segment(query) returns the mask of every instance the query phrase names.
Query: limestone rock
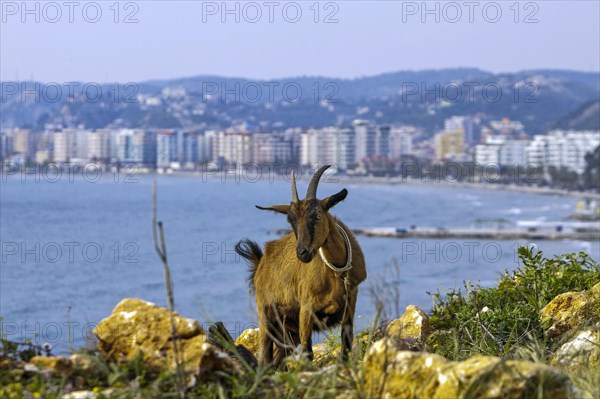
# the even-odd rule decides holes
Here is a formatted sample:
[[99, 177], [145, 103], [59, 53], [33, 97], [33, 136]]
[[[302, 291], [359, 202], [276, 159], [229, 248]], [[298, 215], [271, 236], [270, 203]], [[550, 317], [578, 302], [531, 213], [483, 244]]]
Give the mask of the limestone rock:
[[[26, 363], [28, 364], [24, 364], [23, 368], [23, 372], [25, 373], [34, 374], [38, 374], [40, 371], [40, 369], [36, 366], [30, 363]], [[20, 369], [15, 369], [18, 370]]]
[[[354, 337], [352, 346], [354, 351], [366, 351], [371, 344], [379, 340], [385, 336], [385, 332], [381, 327], [376, 327], [374, 330], [366, 329], [360, 332], [356, 335]], [[336, 355], [339, 354], [339, 349], [336, 353]]]
[[557, 399], [570, 398], [574, 397], [573, 387], [567, 377], [545, 365], [522, 361], [502, 361], [496, 357], [486, 356], [475, 356], [463, 362], [451, 362], [438, 355], [397, 350], [393, 340], [386, 338], [375, 343], [366, 354], [364, 359], [365, 373], [365, 387], [367, 395], [376, 397], [411, 398], [419, 397], [436, 399], [472, 397], [476, 398], [503, 399], [537, 397], [538, 393]]
[[251, 352], [256, 357], [258, 357], [259, 347], [259, 337], [258, 333], [259, 331], [258, 327], [253, 329], [247, 329], [243, 331], [235, 341], [235, 345], [242, 345]]
[[597, 283], [590, 289], [589, 294], [592, 299], [597, 303], [600, 303], [600, 283]]
[[[451, 397], [456, 397], [470, 391], [470, 397], [496, 399], [510, 399], [540, 397], [556, 398], [575, 398], [575, 391], [568, 378], [550, 367], [543, 364], [524, 361], [509, 360], [504, 362], [494, 357], [476, 356], [463, 362], [453, 363], [443, 368], [437, 380], [445, 382], [436, 389], [436, 398]], [[472, 378], [464, 378], [468, 375]], [[460, 389], [465, 386], [466, 390]], [[465, 381], [468, 384], [462, 385]]]
[[[123, 299], [114, 309], [110, 316], [102, 320], [93, 331], [97, 337], [99, 350], [114, 361], [130, 361], [141, 354], [149, 367], [162, 370], [175, 368], [175, 359], [171, 335], [171, 316], [169, 310], [139, 299]], [[173, 317], [177, 332], [180, 357], [186, 372], [201, 374], [214, 370], [237, 372], [236, 368], [228, 355], [215, 348], [207, 342], [207, 337], [197, 321], [183, 317], [174, 312]]]
[[314, 364], [321, 366], [330, 364], [336, 361], [341, 352], [341, 347], [339, 346], [332, 348], [328, 345], [324, 343], [313, 344], [313, 352], [314, 358], [313, 360]]
[[88, 357], [80, 354], [75, 354], [68, 357], [64, 357], [58, 356], [54, 357], [42, 356], [36, 356], [31, 359], [29, 364], [25, 365], [24, 370], [28, 372], [36, 372], [48, 370], [57, 375], [68, 377], [77, 369], [83, 371], [88, 371], [93, 370], [92, 360]]
[[[337, 344], [318, 343], [313, 345], [314, 364], [321, 366], [329, 365], [337, 360], [341, 353], [341, 345]], [[247, 329], [242, 332], [235, 341], [236, 346], [242, 345], [252, 353], [257, 359], [259, 355], [259, 347], [258, 328]], [[374, 333], [369, 338], [369, 330], [364, 330], [354, 337], [353, 344], [353, 348], [366, 348], [369, 342], [373, 342], [380, 339], [384, 336], [384, 332], [380, 329], [376, 329]], [[291, 359], [287, 359], [289, 364], [297, 366], [297, 362]]]
[[70, 358], [62, 357], [57, 357], [35, 356], [30, 360], [30, 364], [31, 364], [38, 368], [38, 370], [48, 370], [58, 375], [64, 376], [66, 377], [72, 374], [74, 365]]
[[88, 371], [94, 367], [94, 361], [88, 356], [83, 355], [79, 354], [75, 354], [71, 355], [69, 359], [70, 359], [74, 367], [83, 371]]
[[558, 295], [547, 304], [540, 312], [540, 320], [546, 329], [546, 333], [549, 338], [559, 337], [567, 332], [581, 327], [589, 323], [595, 312], [600, 305], [600, 284], [596, 284], [590, 291], [573, 292], [569, 292]]
[[97, 388], [93, 388], [95, 389], [91, 391], [87, 390], [83, 390], [75, 391], [62, 395], [62, 399], [95, 399], [99, 397], [104, 398], [112, 397], [111, 395], [115, 393], [115, 389], [109, 388], [101, 390]]
[[562, 366], [570, 367], [585, 366], [592, 366], [600, 369], [600, 331], [585, 330], [578, 333], [575, 338], [564, 344], [556, 351], [553, 361], [553, 363]]
[[76, 391], [69, 393], [62, 396], [62, 399], [94, 399], [98, 396], [95, 392], [91, 391]]
[[[296, 373], [296, 377], [299, 383], [308, 386], [313, 386], [320, 381], [327, 380], [335, 380], [338, 369], [335, 365], [329, 365], [310, 371], [300, 371]], [[305, 396], [307, 397], [311, 397], [310, 393]], [[314, 394], [312, 396], [316, 395]]]
[[202, 378], [205, 377], [211, 378], [214, 371], [224, 371], [230, 374], [241, 374], [243, 370], [240, 364], [232, 359], [229, 355], [206, 342], [201, 345], [202, 354], [200, 360], [200, 366], [197, 370], [197, 375]]
[[365, 386], [366, 396], [377, 397], [410, 398], [420, 397], [425, 384], [448, 360], [438, 355], [434, 354], [405, 351], [398, 351], [394, 341], [387, 337], [374, 343], [368, 350], [364, 358]]
[[387, 326], [386, 331], [387, 335], [397, 344], [405, 344], [411, 348], [422, 348], [430, 331], [429, 318], [425, 312], [416, 306], [412, 305], [408, 305], [403, 315], [399, 318], [394, 320]]

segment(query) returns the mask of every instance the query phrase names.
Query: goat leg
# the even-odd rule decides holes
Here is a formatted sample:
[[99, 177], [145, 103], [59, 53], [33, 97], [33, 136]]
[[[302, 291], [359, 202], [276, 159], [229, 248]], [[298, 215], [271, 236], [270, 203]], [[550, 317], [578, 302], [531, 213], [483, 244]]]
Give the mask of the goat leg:
[[278, 368], [284, 358], [290, 354], [290, 350], [288, 349], [292, 344], [291, 339], [286, 331], [284, 326], [281, 326], [281, 330], [276, 337], [279, 342], [275, 342], [274, 350], [274, 354], [273, 367]]
[[348, 360], [348, 356], [352, 349], [353, 339], [353, 321], [358, 291], [355, 289], [348, 293], [348, 299], [346, 304], [347, 308], [345, 310], [345, 318], [342, 323], [341, 334], [342, 348], [341, 357], [343, 361]]
[[349, 318], [346, 323], [342, 324], [341, 334], [342, 348], [341, 357], [343, 361], [347, 361], [349, 353], [351, 352], [353, 340], [353, 318]]
[[299, 331], [301, 348], [302, 353], [306, 353], [310, 361], [314, 360], [313, 359], [312, 339], [313, 325], [313, 313], [311, 308], [305, 306], [300, 309]]
[[260, 346], [259, 363], [261, 365], [267, 365], [273, 362], [273, 341], [271, 337], [269, 332], [272, 328], [271, 324], [268, 319], [264, 311], [259, 314], [259, 348]]

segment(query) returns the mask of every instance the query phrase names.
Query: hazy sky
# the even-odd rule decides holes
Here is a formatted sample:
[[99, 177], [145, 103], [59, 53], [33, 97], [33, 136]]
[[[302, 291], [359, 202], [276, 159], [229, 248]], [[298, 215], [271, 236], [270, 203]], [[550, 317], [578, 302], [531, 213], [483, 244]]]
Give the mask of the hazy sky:
[[[22, 1], [2, 1], [0, 5], [1, 18], [0, 39], [0, 76], [1, 80], [30, 79], [61, 82], [77, 80], [103, 82], [144, 80], [209, 74], [255, 78], [273, 78], [303, 75], [321, 75], [339, 77], [355, 77], [399, 70], [469, 66], [497, 72], [537, 68], [570, 69], [589, 71], [600, 71], [600, 1], [585, 1], [489, 2], [467, 1], [445, 2], [361, 1], [313, 2], [259, 1], [255, 2], [147, 1], [121, 2], [114, 6], [114, 1], [74, 1], [72, 6], [61, 0], [54, 3], [29, 1], [27, 6], [31, 13], [24, 11]], [[134, 23], [123, 23], [127, 16]], [[234, 12], [223, 14], [225, 7]], [[424, 7], [433, 12], [425, 15]]]

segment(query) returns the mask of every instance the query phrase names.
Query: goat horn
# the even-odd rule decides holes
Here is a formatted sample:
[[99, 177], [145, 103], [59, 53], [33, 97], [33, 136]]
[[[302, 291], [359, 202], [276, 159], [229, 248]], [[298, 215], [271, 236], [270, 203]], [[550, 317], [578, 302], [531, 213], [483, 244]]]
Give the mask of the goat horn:
[[319, 181], [324, 172], [332, 165], [325, 165], [320, 168], [319, 169], [312, 178], [307, 189], [306, 200], [316, 199], [317, 189]]
[[291, 174], [292, 195], [292, 203], [296, 203], [299, 202], [298, 194], [297, 191], [296, 180], [294, 171], [292, 171]]

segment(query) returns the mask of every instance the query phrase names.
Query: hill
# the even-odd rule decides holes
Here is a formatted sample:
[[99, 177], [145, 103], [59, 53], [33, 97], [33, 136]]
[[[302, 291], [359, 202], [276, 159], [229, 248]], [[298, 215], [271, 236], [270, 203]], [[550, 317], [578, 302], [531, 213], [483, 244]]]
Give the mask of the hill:
[[564, 117], [559, 120], [554, 126], [556, 129], [589, 130], [600, 130], [600, 100], [596, 100], [584, 104]]
[[598, 98], [600, 84], [597, 73], [553, 70], [537, 70], [497, 74], [473, 68], [448, 69], [394, 72], [351, 79], [305, 76], [275, 80], [255, 80], [204, 75], [192, 77], [124, 84], [71, 83], [67, 85], [50, 85], [37, 82], [0, 82], [3, 106], [0, 124], [2, 128], [23, 127], [42, 129], [49, 124], [67, 126], [84, 126], [90, 128], [115, 127], [133, 127], [154, 128], [177, 127], [202, 129], [221, 128], [244, 122], [264, 130], [282, 129], [290, 127], [316, 127], [350, 123], [355, 118], [369, 119], [377, 123], [404, 123], [419, 126], [431, 133], [443, 127], [444, 118], [454, 115], [479, 115], [484, 121], [506, 117], [522, 121], [528, 134], [540, 133], [557, 125], [561, 117]]

